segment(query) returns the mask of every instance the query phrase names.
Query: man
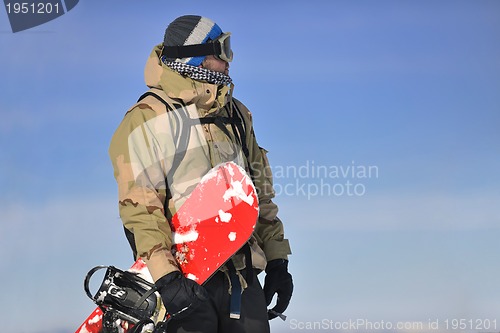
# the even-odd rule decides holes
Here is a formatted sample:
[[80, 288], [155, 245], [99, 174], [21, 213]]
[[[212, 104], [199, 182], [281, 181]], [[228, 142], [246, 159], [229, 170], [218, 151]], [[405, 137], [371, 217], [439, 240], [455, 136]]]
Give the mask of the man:
[[[271, 177], [265, 151], [258, 146], [254, 134], [250, 113], [242, 103], [232, 97], [232, 82], [229, 76], [229, 63], [232, 59], [229, 33], [223, 33], [219, 26], [209, 19], [199, 16], [187, 15], [175, 19], [166, 29], [163, 43], [153, 49], [145, 68], [145, 81], [150, 90], [128, 111], [113, 137], [109, 150], [119, 190], [119, 208], [124, 227], [135, 256], [143, 258], [159, 290], [164, 304], [173, 318], [168, 325], [169, 332], [207, 332], [212, 333], [269, 332], [268, 320], [280, 315], [287, 307], [291, 297], [293, 285], [291, 276], [288, 272], [288, 256], [291, 252], [280, 221], [277, 217], [277, 207], [271, 200], [274, 196]], [[259, 216], [254, 233], [248, 244], [202, 286], [182, 275], [172, 254], [172, 234], [168, 222], [182, 205], [201, 178], [214, 166], [231, 160], [243, 167], [251, 176], [259, 197]], [[260, 285], [255, 273], [266, 270], [264, 290]], [[276, 306], [268, 312], [267, 307], [275, 294], [279, 295]], [[231, 297], [231, 293], [240, 289], [241, 297]], [[240, 122], [227, 121], [238, 118]]]

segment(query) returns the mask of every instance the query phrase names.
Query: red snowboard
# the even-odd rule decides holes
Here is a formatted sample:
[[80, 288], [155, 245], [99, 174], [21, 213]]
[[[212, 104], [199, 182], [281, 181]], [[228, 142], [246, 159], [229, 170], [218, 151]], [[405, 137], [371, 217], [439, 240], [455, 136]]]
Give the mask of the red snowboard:
[[[206, 174], [176, 214], [172, 218], [171, 228], [173, 232], [175, 255], [181, 269], [185, 276], [202, 284], [235, 253], [248, 241], [255, 227], [258, 215], [258, 201], [256, 191], [251, 180], [243, 169], [232, 162], [226, 162], [215, 167]], [[74, 333], [100, 333], [102, 328], [102, 311], [97, 308]], [[139, 258], [129, 270], [137, 272], [146, 280], [153, 281], [143, 261]], [[126, 333], [131, 325], [122, 321], [121, 328]]]

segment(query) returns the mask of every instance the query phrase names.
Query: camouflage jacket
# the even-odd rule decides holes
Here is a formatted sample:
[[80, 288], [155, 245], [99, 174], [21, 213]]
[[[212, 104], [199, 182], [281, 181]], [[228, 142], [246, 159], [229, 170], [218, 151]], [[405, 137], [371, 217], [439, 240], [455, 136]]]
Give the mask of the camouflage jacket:
[[[286, 259], [290, 251], [288, 240], [284, 238], [283, 225], [277, 217], [278, 208], [272, 201], [274, 194], [270, 170], [265, 151], [258, 146], [253, 130], [251, 115], [246, 107], [231, 96], [229, 87], [223, 85], [219, 86], [181, 76], [163, 64], [159, 59], [160, 46], [156, 46], [148, 59], [145, 70], [145, 80], [147, 85], [160, 99], [150, 96], [143, 98], [127, 112], [112, 138], [109, 150], [118, 187], [120, 216], [126, 229], [133, 233], [138, 256], [144, 258], [155, 281], [178, 268], [171, 253], [172, 235], [168, 221], [176, 212], [202, 177], [214, 166], [224, 161], [233, 161], [247, 169], [252, 168], [252, 175], [259, 199], [259, 218], [251, 241], [252, 261], [255, 268], [264, 269], [267, 261], [274, 259]], [[238, 108], [244, 119], [247, 154], [243, 154], [236, 143], [236, 134], [228, 124], [226, 132], [213, 124], [187, 124], [182, 120], [188, 118], [194, 119], [212, 116], [229, 117], [229, 108]], [[244, 260], [233, 258], [236, 268], [244, 268]], [[182, 160], [176, 159], [176, 155], [182, 149]]]

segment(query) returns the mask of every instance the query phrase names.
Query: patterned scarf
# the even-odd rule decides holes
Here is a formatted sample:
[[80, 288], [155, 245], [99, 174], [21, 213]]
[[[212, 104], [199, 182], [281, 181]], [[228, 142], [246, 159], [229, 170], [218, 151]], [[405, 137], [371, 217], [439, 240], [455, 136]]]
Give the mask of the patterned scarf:
[[231, 84], [232, 80], [229, 76], [219, 72], [213, 71], [203, 68], [189, 65], [179, 62], [166, 61], [165, 58], [162, 58], [163, 63], [170, 68], [183, 76], [187, 76], [194, 80], [205, 81], [212, 84], [222, 85], [220, 84], [226, 85]]

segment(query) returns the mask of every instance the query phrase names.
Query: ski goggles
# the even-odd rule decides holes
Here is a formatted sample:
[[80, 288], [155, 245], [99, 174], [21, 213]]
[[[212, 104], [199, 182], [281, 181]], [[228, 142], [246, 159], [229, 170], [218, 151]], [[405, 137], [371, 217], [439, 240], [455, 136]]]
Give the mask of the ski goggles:
[[179, 46], [164, 46], [163, 48], [162, 55], [171, 58], [184, 58], [202, 56], [213, 55], [217, 58], [230, 63], [233, 59], [233, 53], [231, 48], [230, 39], [231, 32], [228, 32], [221, 35], [215, 39], [204, 44], [187, 45]]

